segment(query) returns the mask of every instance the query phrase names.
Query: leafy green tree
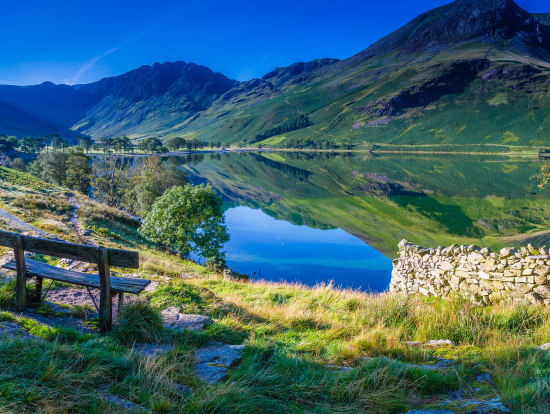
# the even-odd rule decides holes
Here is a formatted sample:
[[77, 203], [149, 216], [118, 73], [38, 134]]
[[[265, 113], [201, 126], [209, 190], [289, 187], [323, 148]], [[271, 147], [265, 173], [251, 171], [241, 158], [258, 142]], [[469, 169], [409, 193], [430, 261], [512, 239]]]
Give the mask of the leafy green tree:
[[210, 184], [195, 186], [189, 184], [183, 187], [179, 186], [173, 187], [165, 192], [153, 205], [151, 212], [146, 216], [139, 231], [144, 237], [153, 242], [160, 243], [172, 249], [179, 251], [184, 258], [193, 252], [200, 256], [209, 258], [222, 255], [221, 250], [224, 244], [230, 240], [225, 223], [225, 218], [223, 213], [221, 197], [216, 195]]
[[130, 139], [126, 136], [124, 136], [120, 138], [120, 141], [123, 151], [128, 152], [133, 152], [133, 150], [134, 146]]
[[161, 159], [157, 156], [152, 156], [142, 160], [136, 168], [134, 168], [130, 176], [130, 183], [124, 197], [124, 206], [128, 211], [141, 217], [145, 217], [151, 209], [155, 201], [170, 188], [187, 184], [186, 173], [181, 170], [163, 163]]
[[37, 161], [40, 166], [36, 169], [40, 171], [41, 178], [46, 181], [61, 186], [66, 182], [67, 161], [69, 157], [68, 153], [58, 150], [43, 153], [38, 156]]
[[213, 150], [215, 146], [215, 143], [213, 142], [209, 142], [209, 147]]
[[83, 136], [79, 136], [80, 140], [80, 145], [84, 150], [86, 154], [88, 153], [93, 144], [93, 142], [90, 137]]
[[69, 150], [69, 156], [67, 160], [66, 182], [69, 188], [78, 190], [86, 195], [92, 180], [92, 169], [90, 163], [90, 157], [84, 154], [84, 149], [81, 147], [74, 147]]
[[172, 137], [167, 140], [166, 145], [167, 147], [173, 151], [179, 150], [179, 149], [184, 147], [185, 145], [185, 141], [183, 138], [179, 137]]
[[262, 144], [258, 144], [258, 149], [262, 149], [263, 147], [263, 145]]
[[13, 150], [16, 145], [17, 145], [19, 140], [15, 139], [15, 146], [12, 140], [11, 141], [9, 137], [1, 136], [0, 137], [0, 152], [7, 152]]
[[222, 147], [221, 142], [218, 142], [215, 144], [216, 148], [220, 149]]
[[231, 143], [227, 141], [226, 142], [224, 145], [225, 148], [228, 149], [231, 147]]
[[26, 167], [24, 160], [20, 158], [15, 158], [14, 160], [9, 163], [9, 168], [24, 172], [27, 170]]

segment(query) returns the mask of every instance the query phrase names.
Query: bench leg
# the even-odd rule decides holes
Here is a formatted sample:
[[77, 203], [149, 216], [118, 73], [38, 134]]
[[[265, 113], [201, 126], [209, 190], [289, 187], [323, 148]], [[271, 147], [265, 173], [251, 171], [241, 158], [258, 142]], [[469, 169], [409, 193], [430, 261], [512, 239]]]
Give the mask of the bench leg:
[[41, 277], [36, 277], [35, 292], [36, 301], [34, 302], [38, 303], [41, 301], [42, 297], [43, 282], [43, 278]]
[[99, 257], [98, 264], [100, 287], [99, 319], [100, 332], [109, 332], [112, 327], [112, 298], [109, 261], [108, 254], [108, 250], [103, 247], [98, 249], [98, 255]]
[[124, 304], [124, 292], [119, 292], [118, 295], [118, 310], [117, 315], [121, 315], [120, 314], [122, 311]]
[[27, 276], [25, 259], [24, 250], [23, 240], [21, 235], [15, 235], [14, 238], [14, 253], [16, 264], [17, 277], [16, 282], [16, 290], [15, 305], [17, 310], [21, 311], [26, 309], [26, 284]]

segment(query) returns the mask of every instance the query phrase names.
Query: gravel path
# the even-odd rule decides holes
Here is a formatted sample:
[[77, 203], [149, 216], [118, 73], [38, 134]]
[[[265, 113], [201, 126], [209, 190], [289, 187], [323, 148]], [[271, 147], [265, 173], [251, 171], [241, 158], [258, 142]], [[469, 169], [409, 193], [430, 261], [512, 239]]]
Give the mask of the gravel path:
[[84, 236], [78, 219], [78, 211], [80, 207], [79, 203], [78, 203], [75, 195], [71, 193], [68, 198], [68, 202], [72, 204], [74, 208], [69, 214], [69, 220], [75, 230], [81, 241], [89, 245], [95, 246], [99, 246], [98, 243]]

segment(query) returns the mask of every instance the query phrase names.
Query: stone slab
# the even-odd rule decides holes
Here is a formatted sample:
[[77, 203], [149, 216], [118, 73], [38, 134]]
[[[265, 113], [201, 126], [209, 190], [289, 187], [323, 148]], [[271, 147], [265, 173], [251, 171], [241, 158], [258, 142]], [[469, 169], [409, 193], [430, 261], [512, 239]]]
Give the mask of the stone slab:
[[180, 313], [177, 307], [172, 306], [165, 309], [161, 312], [165, 327], [178, 330], [186, 329], [193, 330], [204, 330], [212, 321], [209, 317], [201, 315], [186, 314]]

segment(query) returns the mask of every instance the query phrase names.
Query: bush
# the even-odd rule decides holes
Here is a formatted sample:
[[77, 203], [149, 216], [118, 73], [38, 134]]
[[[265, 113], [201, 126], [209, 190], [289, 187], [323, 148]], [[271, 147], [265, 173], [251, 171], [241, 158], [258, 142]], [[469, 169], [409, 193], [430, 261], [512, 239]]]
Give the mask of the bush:
[[159, 310], [152, 307], [145, 301], [136, 301], [126, 305], [117, 317], [118, 324], [114, 328], [111, 334], [115, 340], [126, 345], [130, 345], [136, 342], [158, 343], [165, 339], [167, 333], [164, 327], [162, 317]]
[[205, 266], [208, 271], [214, 273], [222, 273], [227, 267], [225, 258], [223, 254], [219, 254], [219, 255], [212, 257], [205, 261]]

